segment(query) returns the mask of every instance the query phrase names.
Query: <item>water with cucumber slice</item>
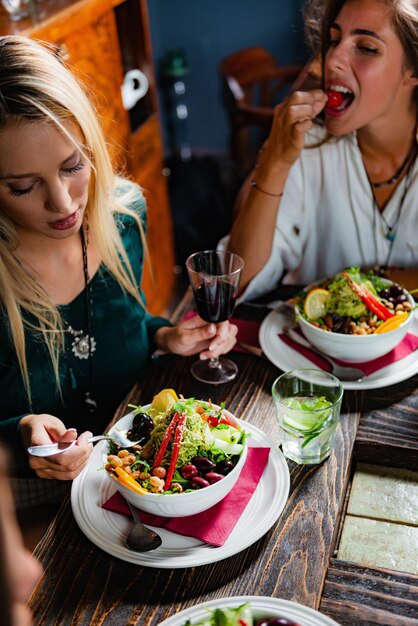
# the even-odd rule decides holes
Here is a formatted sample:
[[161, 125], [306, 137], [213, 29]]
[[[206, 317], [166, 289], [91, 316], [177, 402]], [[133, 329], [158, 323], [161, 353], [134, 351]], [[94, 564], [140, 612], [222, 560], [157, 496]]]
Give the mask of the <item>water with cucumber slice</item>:
[[283, 399], [280, 408], [278, 405], [281, 442], [284, 454], [298, 463], [319, 463], [329, 455], [332, 449], [334, 435], [338, 420], [339, 409], [323, 396], [297, 396]]

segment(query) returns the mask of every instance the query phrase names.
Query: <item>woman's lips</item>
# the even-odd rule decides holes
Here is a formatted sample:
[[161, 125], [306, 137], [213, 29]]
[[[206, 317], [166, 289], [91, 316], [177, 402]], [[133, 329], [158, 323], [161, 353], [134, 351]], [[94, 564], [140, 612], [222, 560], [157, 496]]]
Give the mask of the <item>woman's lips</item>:
[[52, 222], [49, 222], [49, 226], [54, 229], [59, 230], [66, 230], [73, 227], [76, 224], [79, 217], [79, 211], [77, 210], [66, 218]]

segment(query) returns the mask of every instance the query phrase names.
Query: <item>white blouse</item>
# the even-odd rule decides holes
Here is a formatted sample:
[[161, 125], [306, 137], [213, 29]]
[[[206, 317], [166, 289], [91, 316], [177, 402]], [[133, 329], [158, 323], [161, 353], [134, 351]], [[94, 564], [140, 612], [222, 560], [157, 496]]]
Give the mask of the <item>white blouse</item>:
[[[347, 267], [354, 265], [368, 266], [376, 264], [386, 265], [390, 251], [389, 265], [400, 267], [418, 267], [418, 158], [414, 164], [409, 175], [404, 177], [383, 212], [383, 217], [375, 203], [356, 137], [354, 133], [338, 139], [332, 139], [319, 147], [305, 148], [291, 170], [286, 183], [277, 218], [271, 257], [259, 274], [251, 281], [241, 299], [252, 299], [274, 288], [287, 269], [283, 282], [287, 284], [307, 284], [318, 279], [330, 276]], [[324, 131], [319, 128], [309, 133], [309, 142], [317, 142]], [[388, 226], [392, 227], [395, 238], [390, 252], [391, 243], [387, 237]], [[407, 193], [402, 201], [407, 186]]]

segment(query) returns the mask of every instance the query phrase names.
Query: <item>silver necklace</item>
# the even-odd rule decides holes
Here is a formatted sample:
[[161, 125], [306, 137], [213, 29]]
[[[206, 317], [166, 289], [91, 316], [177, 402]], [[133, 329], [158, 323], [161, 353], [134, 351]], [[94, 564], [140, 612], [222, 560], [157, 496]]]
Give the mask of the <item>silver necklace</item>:
[[400, 222], [403, 206], [412, 181], [412, 172], [417, 154], [418, 148], [415, 146], [405, 177], [405, 187], [400, 201], [398, 207], [397, 213], [394, 222], [390, 225], [379, 208], [373, 190], [373, 185], [369, 179], [370, 186], [371, 186], [373, 201], [373, 209], [380, 217], [380, 219], [385, 228], [384, 236], [389, 242], [389, 248], [384, 265], [380, 266], [384, 271], [388, 268], [393, 249], [394, 243], [396, 239], [398, 227]]
[[96, 350], [96, 341], [94, 337], [92, 337], [83, 330], [77, 330], [73, 329], [71, 325], [68, 324], [66, 330], [74, 339], [71, 345], [72, 351], [77, 358], [82, 359], [89, 359], [91, 354]]

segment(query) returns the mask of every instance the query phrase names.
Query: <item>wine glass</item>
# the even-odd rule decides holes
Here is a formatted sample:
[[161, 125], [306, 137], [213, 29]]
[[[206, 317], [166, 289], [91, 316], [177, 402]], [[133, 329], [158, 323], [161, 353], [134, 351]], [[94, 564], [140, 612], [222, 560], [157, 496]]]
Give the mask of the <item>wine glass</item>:
[[[231, 318], [237, 297], [241, 273], [244, 263], [241, 257], [228, 251], [206, 250], [192, 254], [186, 261], [186, 265], [195, 300], [197, 311], [201, 318], [210, 323], [219, 323]], [[191, 366], [191, 373], [197, 379], [208, 384], [219, 384], [231, 381], [235, 378], [238, 372], [238, 368], [234, 362], [228, 359], [212, 358], [208, 361], [198, 360]]]

